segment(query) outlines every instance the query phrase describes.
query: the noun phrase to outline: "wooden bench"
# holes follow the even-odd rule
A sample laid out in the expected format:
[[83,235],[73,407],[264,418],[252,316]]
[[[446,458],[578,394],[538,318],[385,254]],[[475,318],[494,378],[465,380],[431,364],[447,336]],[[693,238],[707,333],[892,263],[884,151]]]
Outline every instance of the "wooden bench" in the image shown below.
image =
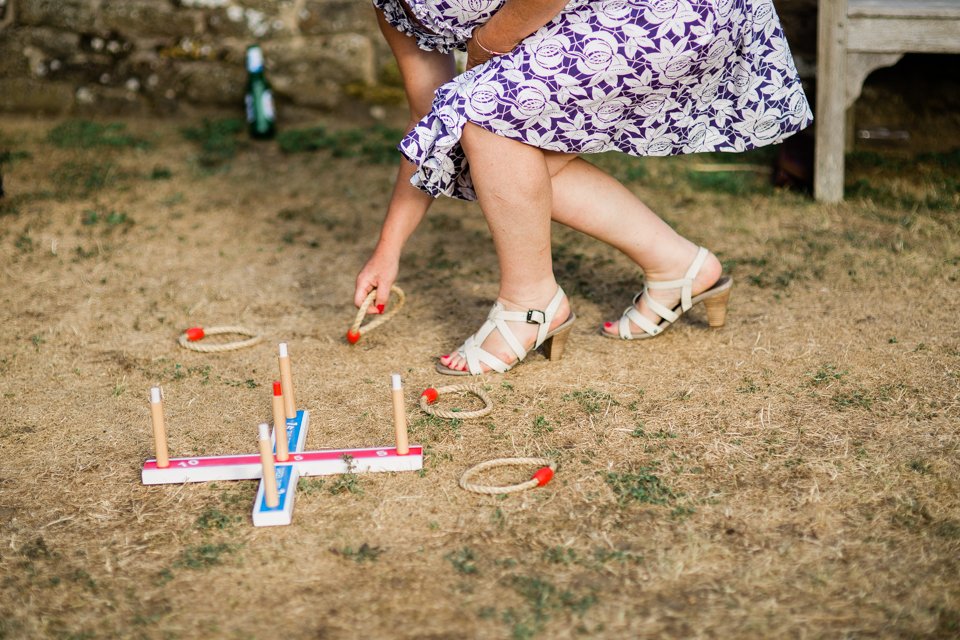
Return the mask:
[[820,0],[819,6],[814,194],[817,201],[838,202],[843,199],[844,177],[844,153],[852,124],[852,106],[861,93],[862,83],[873,70],[895,64],[906,53],[960,53],[960,0]]

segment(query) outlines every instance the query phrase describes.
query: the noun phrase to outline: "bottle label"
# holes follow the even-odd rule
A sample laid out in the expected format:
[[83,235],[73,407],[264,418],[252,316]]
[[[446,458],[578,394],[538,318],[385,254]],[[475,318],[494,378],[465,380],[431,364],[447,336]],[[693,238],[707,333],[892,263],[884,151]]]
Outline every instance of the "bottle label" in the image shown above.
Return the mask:
[[265,90],[262,95],[261,105],[263,117],[268,121],[272,121],[275,120],[275,114],[274,103],[272,93],[270,90]]

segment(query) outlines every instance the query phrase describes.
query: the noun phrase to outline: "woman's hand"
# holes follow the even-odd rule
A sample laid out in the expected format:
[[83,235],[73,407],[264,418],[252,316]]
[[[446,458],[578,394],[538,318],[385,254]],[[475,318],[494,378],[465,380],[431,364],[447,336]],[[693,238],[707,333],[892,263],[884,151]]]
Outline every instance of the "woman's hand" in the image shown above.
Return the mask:
[[354,305],[360,307],[366,297],[372,289],[376,288],[377,292],[373,304],[368,308],[367,313],[376,314],[382,313],[390,295],[390,289],[396,280],[399,269],[399,257],[388,257],[376,251],[357,275]]

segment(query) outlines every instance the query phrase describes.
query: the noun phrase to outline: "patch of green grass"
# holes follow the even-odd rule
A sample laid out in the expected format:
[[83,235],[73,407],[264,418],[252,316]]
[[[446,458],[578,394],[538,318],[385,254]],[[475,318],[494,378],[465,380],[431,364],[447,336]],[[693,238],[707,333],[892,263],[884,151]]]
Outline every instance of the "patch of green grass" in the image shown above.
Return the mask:
[[675,499],[675,494],[655,473],[656,465],[651,466],[641,466],[634,472],[607,472],[603,474],[604,479],[613,491],[621,506],[634,502],[663,505]]
[[8,150],[0,151],[0,169],[6,164],[13,166],[18,161],[32,158],[32,154],[26,151]]
[[930,469],[929,465],[920,460],[911,460],[907,465],[908,468],[913,471],[922,475],[929,473]]
[[379,547],[370,545],[367,543],[362,543],[357,549],[353,549],[351,546],[347,546],[342,549],[331,549],[331,552],[342,557],[354,560],[358,564],[366,562],[374,562],[383,554],[383,550]]
[[221,530],[226,529],[239,521],[240,517],[227,514],[214,507],[204,511],[197,519],[195,523],[195,527],[200,530]]
[[100,250],[98,246],[95,246],[89,249],[86,249],[79,245],[73,249],[74,257],[74,262],[95,257],[100,254]]
[[584,412],[591,415],[597,414],[603,409],[620,404],[608,394],[590,388],[582,391],[578,390],[562,396],[562,400],[569,401],[573,400],[579,403]]
[[444,436],[451,435],[455,438],[459,438],[461,429],[463,422],[461,419],[452,419],[442,418],[432,415],[428,415],[417,419],[409,425],[411,436],[416,435],[420,442],[424,444],[428,444],[441,438]]
[[298,483],[297,488],[297,492],[307,495],[315,494],[321,491],[325,484],[325,479],[321,478],[303,478]]
[[18,236],[14,243],[15,247],[20,251],[24,253],[32,252],[34,248],[34,242],[31,236],[26,231]]
[[47,140],[55,146],[61,148],[70,148],[89,149],[106,147],[148,149],[152,146],[149,142],[126,133],[126,125],[119,123],[101,124],[85,120],[72,120],[57,126],[48,133]]
[[183,550],[175,565],[179,567],[196,570],[208,568],[223,563],[226,556],[236,551],[237,546],[226,543],[206,543],[188,547]]
[[872,181],[861,177],[845,189],[845,199],[852,200],[867,200],[880,207],[902,211],[921,210],[937,212],[952,212],[956,210],[960,199],[960,182],[954,179],[946,178],[926,185],[925,194],[919,197],[908,193],[898,193],[889,188],[878,186],[876,180]]
[[612,550],[600,547],[596,547],[593,552],[593,559],[598,563],[602,565],[608,562],[613,561],[620,563],[625,563],[642,564],[645,558],[640,554],[635,553],[631,551],[616,549]]
[[673,439],[677,438],[677,434],[673,432],[667,431],[661,427],[654,433],[649,436],[656,439]]
[[835,394],[831,399],[831,403],[834,408],[841,411],[852,408],[870,409],[873,403],[873,399],[869,395],[865,389],[859,387],[848,391],[842,391]]
[[632,182],[647,179],[650,174],[647,159],[635,157],[620,153],[604,153],[591,156],[590,162],[611,175],[621,182]]
[[949,519],[938,522],[933,525],[933,533],[939,537],[951,540],[960,540],[960,522],[954,520]]
[[33,560],[44,559],[54,557],[56,554],[50,550],[42,536],[39,536],[19,548],[19,553],[28,559]]
[[343,493],[362,495],[364,492],[358,477],[354,471],[354,465],[352,456],[345,454],[341,457],[347,466],[347,472],[336,477],[329,487],[329,494],[336,495]]
[[149,175],[149,180],[168,180],[172,178],[173,174],[172,170],[167,167],[158,165],[154,167]]
[[52,173],[53,180],[57,186],[58,193],[61,197],[73,195],[78,196],[85,196],[104,189],[115,184],[118,176],[115,166],[108,162],[68,161],[58,166]]
[[463,547],[462,549],[449,553],[444,556],[451,564],[457,572],[463,575],[474,575],[478,573],[478,568],[475,561],[475,557],[473,551],[468,547]]
[[81,568],[74,568],[67,576],[70,581],[75,583],[88,590],[95,591],[97,587],[95,580],[90,575],[87,571]]
[[551,426],[548,420],[542,415],[537,415],[533,422],[533,432],[535,436],[541,436],[554,430],[553,426]]
[[330,131],[320,126],[282,131],[277,137],[277,142],[281,151],[288,154],[322,151],[329,151],[334,158],[361,158],[374,163],[391,163],[397,161],[399,157],[396,147],[403,135],[401,130],[381,125],[375,125],[369,128],[352,128],[335,131]]
[[700,171],[688,170],[685,175],[686,182],[699,191],[709,191],[736,196],[742,196],[754,194],[772,194],[774,190],[769,175],[750,171]]
[[331,495],[336,495],[344,493],[348,493],[358,495],[362,495],[364,491],[356,474],[348,473],[336,477],[330,484],[328,490]]
[[841,371],[833,364],[827,363],[820,366],[817,371],[809,375],[810,379],[809,384],[813,386],[824,386],[836,381],[841,380],[847,373],[847,371]]
[[313,224],[321,226],[328,231],[332,231],[339,228],[343,229],[352,228],[355,221],[348,221],[331,214],[329,211],[312,206],[292,208],[282,209],[277,215],[280,220],[287,221],[301,220]]
[[172,365],[163,367],[157,375],[159,378],[174,381],[182,380],[194,377],[198,377],[203,385],[209,383],[211,372],[211,365],[199,365],[186,367],[179,363],[173,363]]
[[549,548],[543,552],[543,558],[546,562],[554,564],[561,564],[565,565],[575,563],[578,558],[576,551],[572,548],[560,545]]
[[106,225],[108,229],[120,227],[128,228],[134,225],[134,220],[128,216],[125,212],[111,211],[107,212],[88,209],[83,212],[81,223],[86,226],[92,226],[100,224]]
[[185,127],[181,132],[184,138],[197,144],[201,150],[197,161],[202,167],[210,169],[220,167],[234,158],[243,144],[238,135],[246,129],[243,121],[235,118],[228,118],[215,120],[203,119],[200,125],[193,127]]
[[229,379],[220,377],[219,379],[225,386],[236,387],[245,387],[250,389],[254,389],[260,386],[258,382],[252,379],[247,379],[242,381],[238,380]]
[[509,582],[510,587],[523,599],[529,613],[525,615],[512,608],[507,609],[503,616],[504,622],[512,625],[512,637],[516,640],[532,638],[539,634],[555,612],[565,612],[581,618],[599,600],[593,591],[581,594],[568,589],[560,589],[545,579],[534,576],[513,576]]

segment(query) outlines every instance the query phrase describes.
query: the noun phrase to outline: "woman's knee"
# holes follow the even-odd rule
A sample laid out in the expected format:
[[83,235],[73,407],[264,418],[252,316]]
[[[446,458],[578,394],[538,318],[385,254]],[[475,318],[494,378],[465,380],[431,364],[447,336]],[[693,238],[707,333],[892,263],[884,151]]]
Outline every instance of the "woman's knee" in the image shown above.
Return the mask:
[[493,157],[514,164],[522,164],[533,162],[541,165],[544,161],[544,154],[543,150],[520,141],[497,134],[471,122],[467,122],[461,134],[461,142],[468,159],[471,155]]

